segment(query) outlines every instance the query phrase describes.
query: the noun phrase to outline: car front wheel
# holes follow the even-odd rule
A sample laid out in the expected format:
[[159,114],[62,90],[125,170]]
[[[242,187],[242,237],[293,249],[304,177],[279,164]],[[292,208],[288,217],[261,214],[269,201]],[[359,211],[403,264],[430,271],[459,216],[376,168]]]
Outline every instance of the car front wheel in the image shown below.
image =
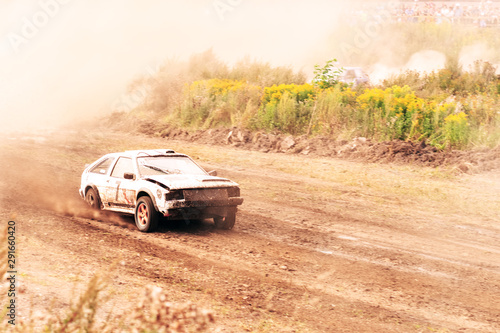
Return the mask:
[[232,229],[234,226],[236,217],[236,213],[235,212],[231,212],[225,217],[214,217],[214,222],[217,229],[228,230]]
[[157,227],[159,219],[159,215],[154,206],[150,197],[144,196],[139,198],[135,210],[135,221],[136,225],[140,231],[145,232],[150,232],[154,231]]

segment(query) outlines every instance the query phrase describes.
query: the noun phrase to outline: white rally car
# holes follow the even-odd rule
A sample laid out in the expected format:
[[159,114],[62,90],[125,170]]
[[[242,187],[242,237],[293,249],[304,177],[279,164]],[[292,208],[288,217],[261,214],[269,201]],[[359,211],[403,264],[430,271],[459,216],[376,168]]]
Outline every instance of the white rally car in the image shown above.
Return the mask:
[[237,208],[243,202],[238,184],[230,180],[216,176],[216,172],[207,172],[186,155],[177,153],[172,150],[138,150],[107,154],[88,166],[83,172],[81,180],[80,194],[92,208],[118,212],[134,214],[137,227],[140,231],[147,232],[155,230],[161,217],[172,220],[213,218],[216,227],[220,229],[230,229],[234,226]]

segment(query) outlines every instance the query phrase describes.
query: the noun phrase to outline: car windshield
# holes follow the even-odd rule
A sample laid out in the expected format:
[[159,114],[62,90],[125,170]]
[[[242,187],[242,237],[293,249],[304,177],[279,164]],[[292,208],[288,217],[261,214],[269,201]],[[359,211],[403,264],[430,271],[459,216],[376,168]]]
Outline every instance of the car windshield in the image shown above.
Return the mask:
[[137,158],[139,169],[139,173],[143,176],[161,175],[170,174],[181,174],[202,175],[206,175],[206,172],[190,159],[185,156],[146,156]]

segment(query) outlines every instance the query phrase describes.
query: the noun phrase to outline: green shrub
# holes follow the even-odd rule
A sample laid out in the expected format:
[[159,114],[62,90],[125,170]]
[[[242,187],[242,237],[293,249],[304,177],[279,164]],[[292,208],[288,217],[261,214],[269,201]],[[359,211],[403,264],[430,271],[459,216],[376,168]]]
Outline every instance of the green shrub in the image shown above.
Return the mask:
[[253,120],[253,129],[279,130],[285,132],[293,134],[299,134],[304,132],[310,120],[312,103],[318,91],[315,87],[310,84],[297,85],[293,84],[288,85],[282,84],[264,88],[264,93],[262,97],[260,109]]
[[469,124],[467,120],[467,114],[461,112],[457,114],[449,114],[445,119],[444,129],[443,127],[445,141],[446,145],[450,147],[462,148],[467,145],[470,132]]
[[339,78],[343,71],[343,68],[339,68],[336,64],[338,59],[333,59],[326,62],[325,66],[321,67],[320,65],[315,65],[313,83],[321,89],[326,89],[331,88],[338,84],[339,84]]
[[356,94],[350,88],[344,89],[339,85],[335,86],[335,87],[320,91],[318,94],[314,104],[310,123],[307,132],[308,134],[315,133],[332,136],[337,136],[352,127],[353,119],[352,120],[353,108],[356,104]]

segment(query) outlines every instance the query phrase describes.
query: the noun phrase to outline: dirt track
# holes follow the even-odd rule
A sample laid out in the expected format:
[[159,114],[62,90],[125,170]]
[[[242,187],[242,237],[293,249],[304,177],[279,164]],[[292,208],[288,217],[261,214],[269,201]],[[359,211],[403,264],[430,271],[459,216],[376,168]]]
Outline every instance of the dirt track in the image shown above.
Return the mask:
[[[42,311],[61,312],[94,272],[105,269],[116,260],[120,261],[109,288],[116,295],[103,311],[124,311],[134,303],[146,284],[154,284],[167,289],[173,302],[192,301],[215,312],[216,322],[211,329],[220,332],[500,332],[500,198],[500,168],[483,174],[455,176],[440,170],[404,166],[382,165],[242,150],[119,134],[72,132],[33,137],[13,136],[1,139],[0,160],[1,219],[6,222],[14,212],[19,231],[21,300],[20,316],[27,316],[29,307]],[[240,183],[245,201],[239,212],[235,228],[230,232],[215,231],[210,221],[193,224],[163,224],[157,233],[143,234],[136,230],[132,218],[114,214],[94,215],[78,197],[79,178],[83,167],[106,152],[141,148],[168,147],[187,153],[198,159],[206,169],[217,169],[219,173]]]

